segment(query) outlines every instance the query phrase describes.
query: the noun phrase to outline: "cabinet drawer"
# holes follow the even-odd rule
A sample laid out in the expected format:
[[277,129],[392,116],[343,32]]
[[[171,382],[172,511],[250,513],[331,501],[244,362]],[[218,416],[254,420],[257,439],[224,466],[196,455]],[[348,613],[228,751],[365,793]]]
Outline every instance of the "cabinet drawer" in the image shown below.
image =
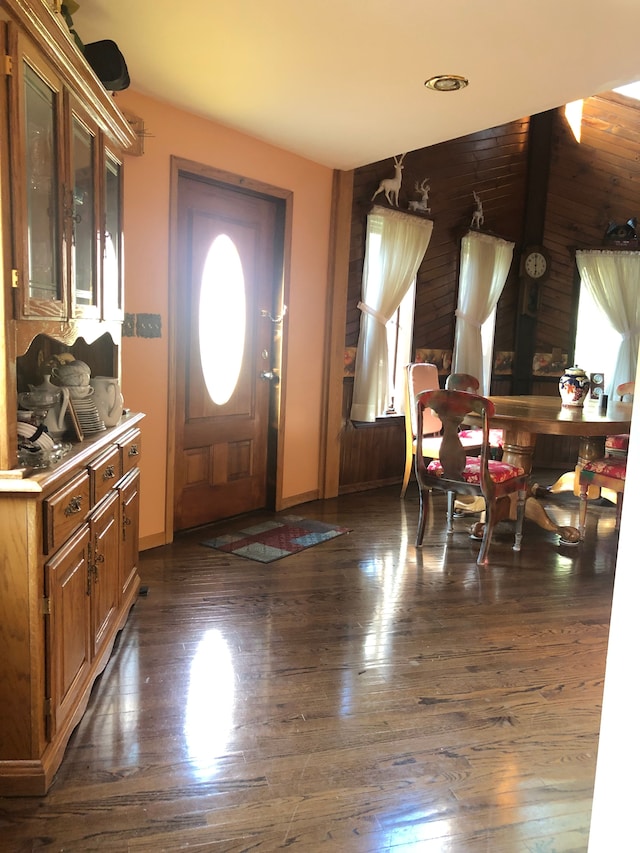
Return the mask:
[[123,476],[138,465],[140,460],[142,447],[141,442],[141,431],[138,429],[133,429],[122,437],[118,442],[121,449],[122,459],[122,474]]
[[49,554],[59,548],[72,533],[88,516],[90,509],[90,480],[89,473],[85,470],[79,474],[43,501],[44,554]]
[[100,456],[90,462],[88,467],[90,476],[91,484],[92,505],[95,506],[103,499],[122,476],[122,465],[119,447],[114,445]]

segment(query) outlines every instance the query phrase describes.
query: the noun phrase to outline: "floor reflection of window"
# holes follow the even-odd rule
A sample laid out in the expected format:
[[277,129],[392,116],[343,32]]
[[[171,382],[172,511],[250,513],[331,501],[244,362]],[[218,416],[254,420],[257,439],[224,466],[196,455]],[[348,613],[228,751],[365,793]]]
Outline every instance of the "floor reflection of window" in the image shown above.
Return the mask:
[[185,718],[185,735],[189,757],[201,780],[211,777],[217,770],[217,759],[224,755],[233,719],[234,697],[234,676],[233,663],[228,644],[218,630],[211,630],[206,633],[198,645],[191,666]]

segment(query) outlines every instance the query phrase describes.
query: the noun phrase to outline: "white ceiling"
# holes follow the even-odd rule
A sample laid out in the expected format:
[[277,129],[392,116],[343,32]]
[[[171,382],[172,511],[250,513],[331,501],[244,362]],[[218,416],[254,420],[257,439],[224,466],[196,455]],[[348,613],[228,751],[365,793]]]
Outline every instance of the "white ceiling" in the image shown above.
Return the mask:
[[[113,38],[126,58],[133,88],[327,166],[349,169],[534,114],[640,78],[640,13],[637,0],[449,0],[439,3],[430,0],[191,0],[179,3],[174,0],[81,0],[73,22],[84,43]],[[448,94],[424,89],[426,78],[444,73],[465,75],[471,81],[466,89]]]

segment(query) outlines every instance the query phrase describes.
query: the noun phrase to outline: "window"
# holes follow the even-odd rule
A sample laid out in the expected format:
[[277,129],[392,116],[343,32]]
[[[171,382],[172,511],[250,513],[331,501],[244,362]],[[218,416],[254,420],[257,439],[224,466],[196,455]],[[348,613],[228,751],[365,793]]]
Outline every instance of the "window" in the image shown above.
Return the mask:
[[389,368],[389,373],[386,414],[404,413],[404,401],[403,384],[405,380],[404,366],[412,361],[412,347],[415,301],[415,279],[392,319],[386,324],[387,336],[387,353]]
[[490,393],[492,372],[496,316],[497,312],[497,307],[492,311],[487,319],[481,326],[482,364],[482,374],[484,379],[485,389],[482,393]]
[[588,373],[598,372],[603,373],[605,381],[605,392],[611,395],[616,390],[609,386],[613,378],[617,357],[622,339],[622,335],[615,330],[605,314],[595,301],[588,287],[582,281],[579,300],[574,360],[575,364],[581,367]]
[[514,244],[495,236],[470,230],[462,239],[458,300],[453,357],[453,371],[457,373],[468,373],[478,378],[480,385],[480,394],[490,394],[493,344],[497,304],[504,287],[512,261]]
[[210,248],[206,258],[202,276],[199,305],[199,339],[201,363],[206,387],[212,401],[217,405],[223,405],[229,401],[237,385],[243,361],[246,327],[246,305],[245,282],[239,252],[230,237],[222,233],[216,237]]
[[366,248],[362,284],[362,299],[357,306],[362,311],[356,362],[351,419],[355,421],[372,422],[391,407],[399,406],[397,390],[402,387],[401,367],[410,360],[415,284],[417,272],[428,246],[433,226],[432,221],[414,215],[375,206],[367,218]]
[[[402,392],[404,379],[403,366],[411,361],[415,298],[415,278],[393,316],[386,324],[387,362],[388,374],[386,387],[377,416],[402,413],[404,409],[404,396]],[[381,256],[382,230],[375,227],[375,223],[370,228],[367,247],[368,259],[367,270],[368,294],[367,298],[378,304],[382,301],[382,289],[384,285]]]
[[[605,393],[612,395],[620,383],[632,380],[635,376],[640,338],[640,253],[615,249],[576,250],[576,261],[581,278],[580,308],[584,318],[578,323],[580,344],[576,343],[575,359],[585,359],[581,366],[586,372],[602,372],[605,376]],[[614,356],[607,360],[607,354]],[[588,343],[583,343],[585,335]],[[591,299],[597,308],[590,304]]]

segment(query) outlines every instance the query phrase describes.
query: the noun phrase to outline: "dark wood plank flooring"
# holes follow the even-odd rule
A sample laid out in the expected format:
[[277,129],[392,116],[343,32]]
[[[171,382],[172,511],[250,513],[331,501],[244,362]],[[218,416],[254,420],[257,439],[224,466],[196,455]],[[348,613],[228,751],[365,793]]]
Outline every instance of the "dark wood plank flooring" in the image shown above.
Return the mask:
[[[142,554],[141,573],[149,594],[138,599],[47,797],[0,799],[0,851],[217,851],[333,850],[342,852],[417,851],[424,853],[562,853],[587,850],[587,844],[617,540],[613,508],[591,508],[587,541],[579,546],[558,546],[556,537],[526,523],[523,552],[513,553],[511,529],[498,527],[489,569],[475,566],[478,544],[466,536],[467,521],[456,521],[457,533],[448,540],[444,533],[444,501],[438,497],[421,552],[413,548],[418,496],[413,483],[403,503],[397,486],[296,507],[299,514],[353,528],[349,534],[266,566],[202,547],[203,531],[187,533],[172,545]],[[577,523],[577,499],[564,495],[546,502],[558,523]]]

